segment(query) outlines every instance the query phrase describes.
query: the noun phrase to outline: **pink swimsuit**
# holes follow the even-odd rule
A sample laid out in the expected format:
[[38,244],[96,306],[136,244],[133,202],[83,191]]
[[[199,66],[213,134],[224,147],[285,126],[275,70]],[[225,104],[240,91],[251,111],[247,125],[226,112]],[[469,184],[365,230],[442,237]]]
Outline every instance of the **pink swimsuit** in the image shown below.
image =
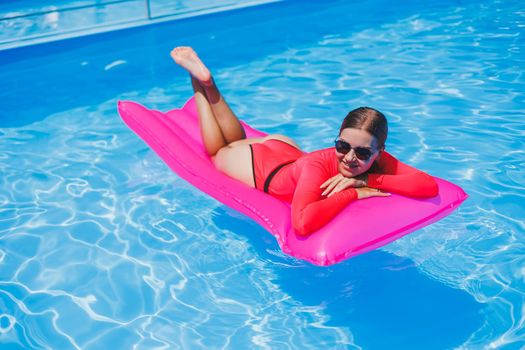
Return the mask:
[[[348,188],[329,197],[325,197],[321,195],[323,191],[320,187],[325,181],[337,174],[339,161],[333,147],[327,149],[306,153],[283,141],[271,139],[261,143],[251,143],[253,172],[256,188],[284,201],[291,203],[292,209],[292,223],[298,234],[306,236],[322,227],[351,202],[357,199],[357,191],[353,188]],[[375,188],[411,197],[432,197],[438,194],[438,187],[434,179],[429,175],[401,162],[388,153],[384,151],[378,163],[379,173],[368,173],[368,187]]]

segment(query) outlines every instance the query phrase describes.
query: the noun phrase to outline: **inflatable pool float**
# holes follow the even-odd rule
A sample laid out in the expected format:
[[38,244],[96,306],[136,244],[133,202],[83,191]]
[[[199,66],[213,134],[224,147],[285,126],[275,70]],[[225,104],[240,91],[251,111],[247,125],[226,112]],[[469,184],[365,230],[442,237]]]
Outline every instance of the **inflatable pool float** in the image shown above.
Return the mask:
[[[118,106],[119,113],[126,124],[153,149],[176,174],[204,192],[226,205],[250,217],[262,226],[276,238],[283,252],[317,265],[327,266],[380,247],[416,230],[442,219],[456,209],[468,196],[461,188],[443,179],[435,178],[439,187],[439,194],[435,197],[427,199],[409,198],[394,194],[388,197],[375,197],[352,202],[329,223],[308,237],[302,237],[296,234],[292,228],[290,204],[279,200],[263,192],[248,186],[222,173],[215,168],[202,143],[195,100],[191,97],[181,109],[175,109],[165,113],[147,108],[137,103],[129,101],[119,101]],[[267,135],[243,123],[247,137],[259,137]],[[377,220],[376,213],[381,213],[381,220]]]

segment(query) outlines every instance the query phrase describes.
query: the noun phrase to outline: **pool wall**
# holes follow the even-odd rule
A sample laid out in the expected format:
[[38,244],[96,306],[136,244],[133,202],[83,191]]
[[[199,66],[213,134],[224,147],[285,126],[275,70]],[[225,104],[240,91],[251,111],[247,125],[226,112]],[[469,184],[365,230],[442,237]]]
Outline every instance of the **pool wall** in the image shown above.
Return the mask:
[[[298,17],[307,14],[314,18],[331,6],[344,6],[342,1],[287,1],[241,9],[137,27],[0,51],[0,127],[21,126],[44,118],[51,113],[96,103],[112,98],[123,92],[170,81],[177,69],[169,57],[170,50],[177,45],[193,45],[211,67],[217,68],[246,63],[256,58],[286,49],[290,44],[299,45],[308,43],[312,38],[338,34],[331,31],[333,23],[314,21],[307,27],[299,23]],[[453,1],[421,2],[410,0],[400,4],[384,6],[380,1],[356,1],[353,5],[355,15],[350,23],[347,16],[333,19],[357,30],[365,26],[376,26],[399,17],[406,16],[428,6],[451,6],[458,3]],[[217,50],[221,50],[220,61],[213,53]],[[111,50],[106,49],[110,42]]]

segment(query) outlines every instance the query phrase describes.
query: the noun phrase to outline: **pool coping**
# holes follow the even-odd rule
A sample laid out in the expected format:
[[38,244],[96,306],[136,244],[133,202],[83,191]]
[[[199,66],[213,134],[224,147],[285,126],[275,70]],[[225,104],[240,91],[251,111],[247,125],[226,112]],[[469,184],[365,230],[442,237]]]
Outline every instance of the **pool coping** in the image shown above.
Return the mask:
[[162,15],[152,18],[134,19],[117,23],[101,24],[82,28],[78,28],[67,31],[61,31],[58,33],[38,34],[20,38],[10,41],[0,43],[0,52],[7,50],[30,46],[92,35],[125,29],[141,27],[166,22],[218,13],[225,12],[246,8],[281,2],[286,0],[252,0],[252,1],[231,5],[227,5],[171,14]]

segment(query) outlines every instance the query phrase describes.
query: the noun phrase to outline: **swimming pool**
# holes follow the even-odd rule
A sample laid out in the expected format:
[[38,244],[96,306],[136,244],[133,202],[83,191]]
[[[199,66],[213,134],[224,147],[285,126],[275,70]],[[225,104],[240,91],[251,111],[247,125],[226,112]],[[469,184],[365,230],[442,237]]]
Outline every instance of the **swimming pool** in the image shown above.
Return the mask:
[[[379,1],[286,2],[13,50],[0,52],[0,275],[0,345],[7,348],[176,348],[478,349],[482,348],[515,349],[524,347],[524,170],[524,44],[525,12],[519,2],[485,1],[405,2],[394,9]],[[268,132],[289,134],[307,151],[329,146],[342,118],[350,108],[367,104],[385,112],[391,125],[387,149],[403,161],[461,185],[471,197],[452,216],[380,249],[327,268],[312,266],[282,254],[271,234],[191,187],[176,176],[122,123],[116,112],[117,99],[131,99],[164,111],[181,105],[191,94],[188,77],[169,60],[169,49],[180,44],[192,44],[214,71],[216,80],[235,111],[252,125]]]
[[205,0],[179,0],[175,1],[167,0],[55,0],[51,3],[38,0],[0,2],[0,50],[15,47],[26,46],[97,33],[173,20],[256,5],[281,0],[216,0],[212,2]]

